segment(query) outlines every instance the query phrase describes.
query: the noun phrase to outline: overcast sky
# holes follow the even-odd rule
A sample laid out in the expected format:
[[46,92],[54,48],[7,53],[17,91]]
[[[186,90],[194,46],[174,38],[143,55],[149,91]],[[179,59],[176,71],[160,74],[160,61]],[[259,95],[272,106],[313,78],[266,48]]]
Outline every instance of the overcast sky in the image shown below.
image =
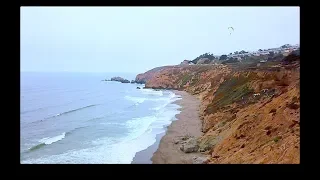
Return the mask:
[[[21,7],[21,71],[61,71],[84,72],[129,72],[140,73],[158,66],[178,64],[185,59],[192,60],[201,54],[208,52],[218,55],[241,50],[249,51],[280,46],[284,44],[298,44],[300,37],[300,16],[299,7]],[[235,30],[230,34],[230,26]]]

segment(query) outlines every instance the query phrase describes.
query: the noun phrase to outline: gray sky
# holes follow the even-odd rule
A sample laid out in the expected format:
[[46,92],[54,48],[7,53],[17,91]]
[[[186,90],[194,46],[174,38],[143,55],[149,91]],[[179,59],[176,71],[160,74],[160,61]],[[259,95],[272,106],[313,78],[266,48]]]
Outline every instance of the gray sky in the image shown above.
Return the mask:
[[[185,59],[192,60],[201,54],[210,52],[216,55],[242,50],[254,50],[274,47],[278,47],[284,44],[295,44],[300,43],[300,12],[299,7],[21,7],[21,71],[66,71],[89,72],[129,72],[140,73],[158,66],[178,64]],[[234,27],[234,31],[230,36],[228,26]]]

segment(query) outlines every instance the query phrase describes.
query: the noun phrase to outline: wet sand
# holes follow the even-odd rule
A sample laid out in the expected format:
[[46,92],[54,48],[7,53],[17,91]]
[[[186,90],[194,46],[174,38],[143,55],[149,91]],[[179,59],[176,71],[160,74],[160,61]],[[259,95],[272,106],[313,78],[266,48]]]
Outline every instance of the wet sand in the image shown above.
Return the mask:
[[181,97],[183,98],[174,102],[182,107],[180,109],[181,113],[176,115],[177,120],[173,121],[167,128],[165,135],[161,134],[157,136],[157,142],[148,148],[144,150],[137,153],[136,154],[132,164],[187,164],[191,164],[193,157],[198,157],[203,155],[199,153],[185,153],[180,150],[180,144],[174,144],[175,140],[183,136],[188,135],[198,137],[202,135],[201,128],[201,121],[199,118],[199,109],[200,101],[195,97],[183,91],[174,91],[175,94],[183,96]]
[[136,153],[134,158],[131,164],[152,164],[151,158],[156,150],[158,149],[160,142],[161,138],[165,135],[165,133],[161,133],[156,136],[156,142],[152,145],[146,149],[138,152]]

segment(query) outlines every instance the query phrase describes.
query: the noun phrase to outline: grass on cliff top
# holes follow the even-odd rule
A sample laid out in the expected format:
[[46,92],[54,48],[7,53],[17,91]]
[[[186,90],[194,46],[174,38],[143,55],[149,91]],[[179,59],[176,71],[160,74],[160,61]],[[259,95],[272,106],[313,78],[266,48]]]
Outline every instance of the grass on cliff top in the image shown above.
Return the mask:
[[212,102],[208,106],[206,112],[207,114],[211,114],[217,112],[220,108],[238,101],[242,99],[242,97],[248,96],[249,95],[253,93],[253,89],[249,88],[248,83],[251,79],[253,77],[249,76],[247,77],[242,75],[238,77],[232,77],[228,79],[220,85],[216,92],[214,94],[214,98]]

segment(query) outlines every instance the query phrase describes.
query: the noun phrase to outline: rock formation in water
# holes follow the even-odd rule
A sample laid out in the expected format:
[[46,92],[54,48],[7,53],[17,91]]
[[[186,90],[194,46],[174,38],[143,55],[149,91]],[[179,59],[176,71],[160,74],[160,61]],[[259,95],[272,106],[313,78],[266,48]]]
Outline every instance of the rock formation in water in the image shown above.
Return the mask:
[[117,81],[123,83],[130,83],[130,81],[121,77],[113,77],[109,80],[112,81]]

